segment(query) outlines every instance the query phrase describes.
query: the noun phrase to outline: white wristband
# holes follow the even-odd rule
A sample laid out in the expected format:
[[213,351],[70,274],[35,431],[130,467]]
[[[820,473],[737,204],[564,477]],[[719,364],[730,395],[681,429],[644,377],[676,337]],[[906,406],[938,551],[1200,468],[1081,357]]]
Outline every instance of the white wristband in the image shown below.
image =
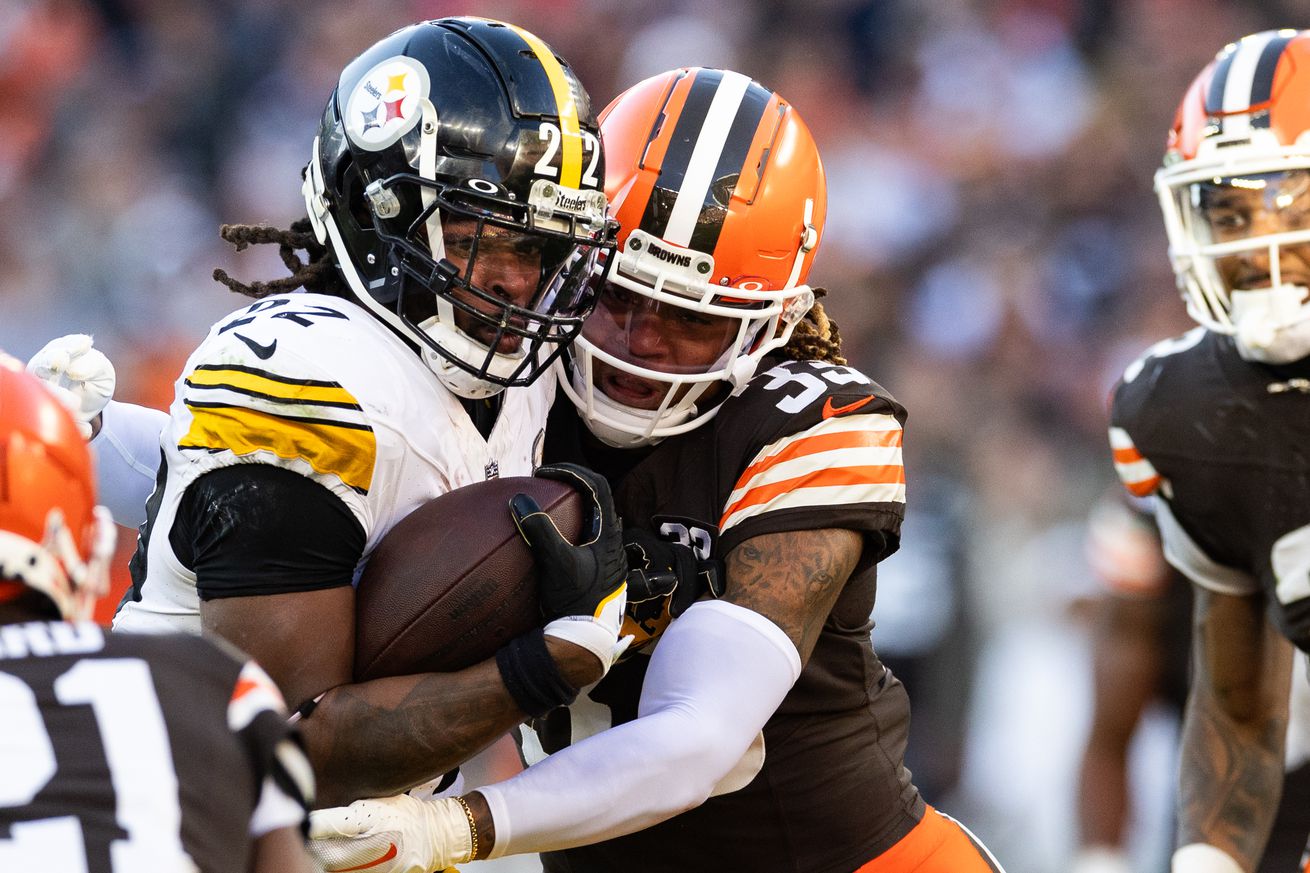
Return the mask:
[[632,637],[619,638],[626,604],[626,582],[598,605],[594,615],[563,616],[544,625],[544,635],[562,639],[582,647],[593,653],[601,663],[605,674],[626,648]]
[[1192,843],[1179,848],[1172,854],[1171,873],[1245,873],[1241,866],[1229,854],[1214,846],[1202,843]]

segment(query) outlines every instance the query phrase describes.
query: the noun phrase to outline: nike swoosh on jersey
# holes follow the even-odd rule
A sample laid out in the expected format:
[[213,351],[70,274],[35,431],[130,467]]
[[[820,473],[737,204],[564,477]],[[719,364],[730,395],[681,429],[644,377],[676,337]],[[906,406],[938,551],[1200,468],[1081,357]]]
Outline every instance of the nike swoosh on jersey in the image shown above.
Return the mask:
[[398,853],[395,843],[391,843],[387,852],[382,856],[374,860],[364,864],[345,868],[334,868],[326,873],[350,873],[350,871],[360,871],[370,869],[395,858]]
[[833,407],[832,398],[828,397],[825,402],[822,412],[822,418],[828,419],[854,411],[866,405],[875,399],[875,395],[870,395],[852,403],[837,407]]
[[825,419],[805,431],[784,437],[764,447],[740,477],[728,499],[719,525],[721,533],[746,518],[777,510],[864,503],[903,504],[905,500],[905,478],[902,457],[902,431],[899,421],[887,413]]
[[278,340],[274,339],[270,344],[261,344],[239,333],[234,332],[234,336],[248,346],[257,357],[263,360],[267,360],[273,355],[276,350]]

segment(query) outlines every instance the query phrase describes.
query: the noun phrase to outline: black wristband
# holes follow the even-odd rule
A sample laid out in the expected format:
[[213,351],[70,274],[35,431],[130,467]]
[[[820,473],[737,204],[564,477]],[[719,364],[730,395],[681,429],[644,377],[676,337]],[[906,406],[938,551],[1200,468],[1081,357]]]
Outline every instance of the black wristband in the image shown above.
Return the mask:
[[502,680],[517,705],[528,715],[534,718],[541,718],[555,708],[571,704],[579,693],[561,675],[545,644],[543,630],[539,628],[514,639],[497,651],[496,660]]

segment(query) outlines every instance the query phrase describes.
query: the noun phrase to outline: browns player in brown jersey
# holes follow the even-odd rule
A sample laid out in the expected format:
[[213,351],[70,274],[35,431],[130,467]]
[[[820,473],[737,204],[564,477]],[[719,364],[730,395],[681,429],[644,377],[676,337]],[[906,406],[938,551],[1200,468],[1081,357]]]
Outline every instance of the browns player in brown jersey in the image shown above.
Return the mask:
[[1110,437],[1119,474],[1132,493],[1158,495],[1157,514],[1166,557],[1195,583],[1193,671],[1184,725],[1174,873],[1235,873],[1254,870],[1268,837],[1281,790],[1293,645],[1310,649],[1310,387],[1310,32],[1285,30],[1257,33],[1227,45],[1191,84],[1179,107],[1156,181],[1178,283],[1191,315],[1202,327],[1153,347],[1128,369],[1114,393]]
[[262,670],[233,650],[188,635],[112,636],[88,619],[95,599],[106,591],[114,534],[106,512],[97,506],[88,450],[69,411],[14,359],[0,353],[0,707],[4,723],[0,754],[0,869],[119,873],[147,870],[163,873],[292,873],[311,870],[301,831],[312,786],[309,765],[291,734],[280,694]]

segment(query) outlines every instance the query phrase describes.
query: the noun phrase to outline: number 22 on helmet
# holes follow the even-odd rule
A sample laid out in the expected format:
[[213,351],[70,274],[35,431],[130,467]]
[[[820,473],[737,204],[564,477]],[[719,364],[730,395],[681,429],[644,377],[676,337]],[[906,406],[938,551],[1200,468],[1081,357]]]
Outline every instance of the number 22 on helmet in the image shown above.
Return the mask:
[[446,18],[409,26],[376,43],[346,67],[324,113],[302,189],[318,241],[330,247],[357,302],[418,348],[426,364],[453,393],[470,398],[491,396],[506,387],[533,383],[575,335],[594,301],[587,282],[597,252],[613,246],[614,224],[606,217],[602,150],[587,94],[569,67],[538,37],[514,25],[478,18]]
[[778,94],[736,72],[702,68],[673,70],[643,81],[617,97],[600,116],[607,163],[605,184],[613,215],[620,224],[617,250],[608,257],[608,275],[601,276],[599,301],[573,347],[565,353],[561,384],[594,434],[614,446],[645,445],[694,428],[711,418],[730,394],[743,390],[764,355],[786,343],[795,325],[813,305],[814,295],[805,282],[821,237],[826,209],[826,179],[814,139],[794,108]]

